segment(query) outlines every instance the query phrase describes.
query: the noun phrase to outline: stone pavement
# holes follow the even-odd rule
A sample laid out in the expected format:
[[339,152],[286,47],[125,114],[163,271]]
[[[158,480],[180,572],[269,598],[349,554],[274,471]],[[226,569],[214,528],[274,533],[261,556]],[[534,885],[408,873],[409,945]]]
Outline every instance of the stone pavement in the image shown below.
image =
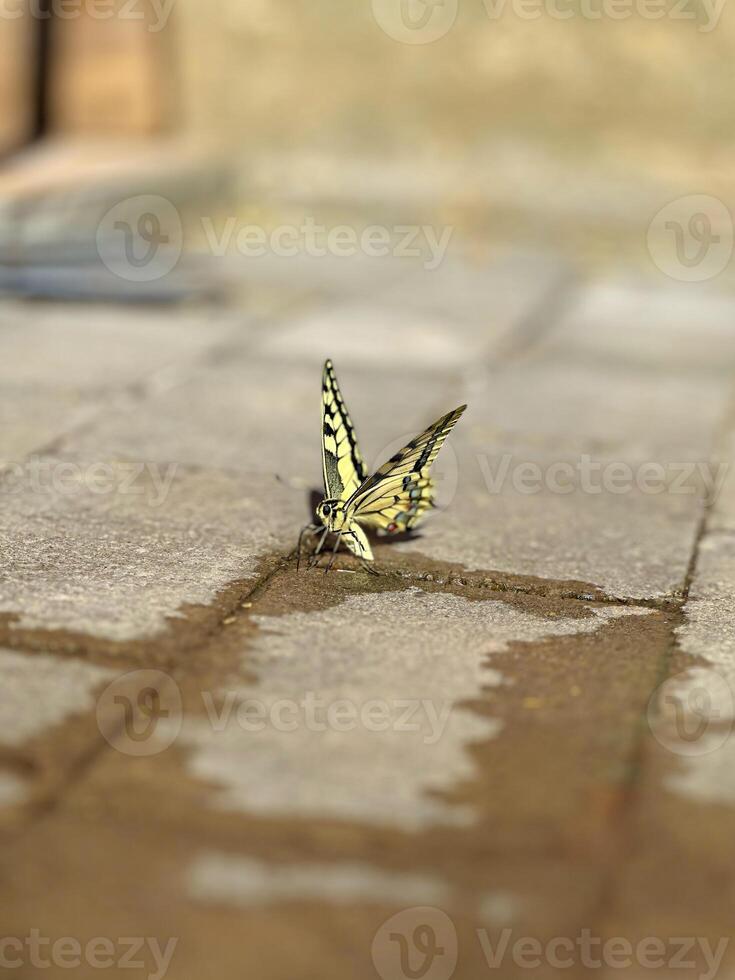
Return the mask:
[[[479,978],[483,976],[628,975],[675,976],[732,976],[733,822],[735,475],[731,473],[734,302],[711,289],[621,275],[586,281],[551,257],[515,251],[484,260],[453,256],[430,275],[398,260],[385,260],[378,291],[369,262],[305,288],[308,269],[291,277],[271,268],[262,309],[187,305],[173,311],[3,302],[0,306],[0,676],[0,871],[6,896],[2,952],[16,976],[90,977],[131,967],[137,976],[180,978]],[[333,574],[296,570],[292,549],[320,480],[318,419],[320,364],[332,356],[368,462],[376,465],[440,412],[466,400],[470,407],[436,462],[443,510],[414,538],[376,545],[377,579],[342,555]],[[693,937],[683,954],[676,937]]]

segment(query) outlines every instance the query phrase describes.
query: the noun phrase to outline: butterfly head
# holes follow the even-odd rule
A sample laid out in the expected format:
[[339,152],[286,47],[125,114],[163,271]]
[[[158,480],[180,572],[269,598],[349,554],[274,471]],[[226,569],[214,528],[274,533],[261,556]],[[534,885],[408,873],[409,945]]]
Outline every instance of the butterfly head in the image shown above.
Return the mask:
[[331,530],[337,531],[341,529],[344,523],[345,515],[344,503],[337,499],[324,498],[318,506],[316,510],[316,518],[318,522]]

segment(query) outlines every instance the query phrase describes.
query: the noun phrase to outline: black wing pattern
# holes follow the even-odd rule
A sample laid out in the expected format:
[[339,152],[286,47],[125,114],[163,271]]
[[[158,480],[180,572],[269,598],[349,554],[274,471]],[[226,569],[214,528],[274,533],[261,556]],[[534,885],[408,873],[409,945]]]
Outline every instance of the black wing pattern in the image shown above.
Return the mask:
[[357,489],[347,503],[347,508],[354,520],[389,534],[412,529],[433,505],[435,486],[428,473],[444,441],[467,407],[463,405],[441,417],[391,458]]
[[331,360],[327,360],[324,366],[322,378],[322,441],[323,475],[326,498],[345,501],[353,495],[358,488],[367,478],[367,470],[358,446],[354,429],[340,390]]

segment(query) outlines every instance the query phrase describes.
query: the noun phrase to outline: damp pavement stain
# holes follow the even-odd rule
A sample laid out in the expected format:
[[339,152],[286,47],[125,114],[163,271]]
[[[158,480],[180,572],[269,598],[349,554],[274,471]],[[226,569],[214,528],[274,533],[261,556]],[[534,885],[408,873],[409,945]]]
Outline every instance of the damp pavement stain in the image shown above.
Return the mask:
[[187,891],[190,898],[205,903],[224,903],[246,908],[291,901],[318,901],[333,904],[421,905],[427,903],[446,903],[451,894],[451,888],[432,874],[393,872],[358,863],[308,863],[277,865],[221,852],[207,852],[195,859],[187,873]]
[[20,746],[71,717],[88,711],[94,707],[94,692],[104,681],[116,676],[116,671],[80,661],[47,655],[26,655],[0,648],[0,745],[12,747]]
[[252,617],[259,629],[242,661],[243,670],[256,678],[256,683],[235,682],[212,697],[207,718],[188,718],[178,742],[189,750],[187,766],[193,776],[214,786],[210,804],[220,810],[270,816],[353,820],[414,831],[433,825],[467,826],[473,822],[473,808],[447,802],[440,796],[476,774],[467,746],[497,737],[502,727],[500,720],[481,716],[462,704],[482,695],[483,688],[507,682],[487,658],[507,650],[510,644],[594,632],[613,619],[650,611],[633,607],[592,608],[584,618],[543,618],[498,600],[471,600],[447,593],[427,593],[416,587],[404,591],[357,595],[327,610]]

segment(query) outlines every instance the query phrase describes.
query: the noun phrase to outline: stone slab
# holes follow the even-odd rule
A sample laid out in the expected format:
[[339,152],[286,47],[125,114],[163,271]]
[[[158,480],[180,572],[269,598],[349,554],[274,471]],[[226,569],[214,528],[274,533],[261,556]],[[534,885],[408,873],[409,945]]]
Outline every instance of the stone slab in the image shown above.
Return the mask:
[[1,612],[15,617],[13,628],[35,630],[63,630],[116,641],[149,638],[166,631],[168,617],[182,618],[184,605],[209,604],[231,581],[255,578],[260,557],[290,549],[308,512],[303,494],[262,475],[238,475],[173,467],[155,470],[142,464],[113,462],[103,474],[86,459],[48,457],[33,461],[39,466],[35,476],[31,466],[4,480],[0,514]]
[[684,609],[685,622],[677,631],[680,647],[684,652],[707,662],[735,680],[735,558],[735,537],[728,533],[709,532],[704,535],[698,548],[694,575]]
[[[704,507],[705,492],[693,467],[684,486],[674,483],[681,474],[659,463],[656,481],[649,484],[642,480],[649,459],[626,461],[626,452],[609,455],[559,448],[519,437],[506,442],[476,437],[472,431],[461,433],[464,418],[440,453],[436,463],[439,509],[430,515],[411,540],[393,542],[392,554],[415,553],[461,565],[470,570],[486,570],[587,583],[616,598],[663,598],[682,590]],[[473,421],[468,409],[467,425]]]
[[706,283],[677,283],[662,277],[655,281],[619,277],[598,280],[581,289],[572,297],[564,314],[543,339],[543,349],[550,354],[573,360],[593,359],[607,364],[616,363],[626,368],[635,365],[655,370],[656,377],[665,371],[683,372],[690,376],[693,371],[727,374],[735,367],[735,334],[732,327],[735,304],[731,295]]
[[716,458],[724,469],[726,474],[719,491],[708,514],[707,527],[709,531],[716,532],[731,533],[735,532],[735,469],[733,465],[735,449],[735,432],[729,430],[722,438],[717,447]]
[[42,450],[66,432],[88,421],[101,407],[101,399],[87,392],[64,388],[6,384],[3,388],[0,404],[0,464],[19,459],[31,452]]
[[[668,769],[659,777],[668,791],[701,804],[735,806],[735,740],[732,733],[735,719],[735,536],[729,533],[710,532],[704,535],[699,545],[694,575],[684,609],[684,622],[677,629],[678,648],[688,657],[687,666],[667,681],[658,694],[663,718],[657,718],[653,732],[670,752]],[[677,706],[676,715],[672,715],[672,704]]]
[[486,359],[508,342],[517,329],[527,328],[527,319],[539,312],[565,279],[566,270],[550,260],[533,256],[474,263],[451,256],[435,270],[418,269],[385,292],[305,314],[264,338],[260,350],[271,357],[316,363],[330,355],[337,363],[374,364],[386,371],[416,369],[438,372],[472,365],[477,359]]
[[207,311],[178,311],[174,317],[168,310],[118,308],[107,306],[40,304],[5,301],[0,304],[0,382],[4,384],[44,386],[110,393],[111,388],[131,384],[163,368],[202,356],[214,347],[227,342],[237,331],[239,323],[231,317]]
[[[91,459],[117,456],[275,475],[305,487],[322,487],[320,422],[321,402],[321,365],[285,363],[275,367],[271,362],[239,354],[202,368],[163,390],[151,393],[132,406],[125,405],[100,414],[93,424],[61,443],[64,450],[82,454]],[[456,403],[457,392],[450,379],[439,378],[428,386],[423,376],[413,371],[386,378],[377,370],[336,362],[340,383],[368,466],[375,468],[424,427]]]
[[582,362],[541,353],[498,366],[486,374],[478,371],[467,388],[468,412],[463,424],[477,442],[493,437],[510,438],[519,437],[547,447],[604,453],[623,459],[639,458],[655,461],[709,460],[719,423],[723,420],[729,404],[730,387],[727,379],[659,373],[652,376],[650,371],[636,366]]
[[112,677],[116,671],[82,661],[38,654],[28,655],[0,648],[0,745],[7,747],[18,747],[57,726],[71,716],[84,713],[94,708],[93,692],[107,679]]

